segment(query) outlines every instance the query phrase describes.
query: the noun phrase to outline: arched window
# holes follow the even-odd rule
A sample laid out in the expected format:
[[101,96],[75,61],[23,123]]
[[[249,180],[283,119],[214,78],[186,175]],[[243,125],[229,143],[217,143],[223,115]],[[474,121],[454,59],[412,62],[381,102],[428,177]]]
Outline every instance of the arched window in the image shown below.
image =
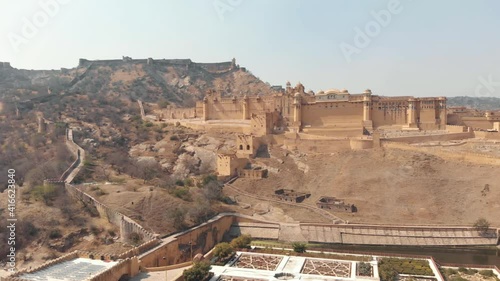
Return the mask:
[[243,150],[243,145],[240,145],[239,148],[241,150]]
[[247,150],[250,150],[250,145],[247,145]]

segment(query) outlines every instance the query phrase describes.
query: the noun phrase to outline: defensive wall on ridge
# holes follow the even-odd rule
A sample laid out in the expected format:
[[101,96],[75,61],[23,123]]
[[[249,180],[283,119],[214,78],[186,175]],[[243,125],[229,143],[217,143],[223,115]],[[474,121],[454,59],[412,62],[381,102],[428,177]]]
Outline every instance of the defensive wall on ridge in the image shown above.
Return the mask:
[[[66,144],[71,153],[75,156],[76,160],[71,165],[63,174],[61,178],[64,182],[65,189],[71,197],[81,202],[86,206],[93,209],[99,213],[100,217],[106,219],[115,226],[119,227],[121,239],[123,241],[127,241],[131,233],[136,233],[140,235],[143,240],[147,242],[157,239],[157,235],[151,232],[146,230],[136,222],[127,216],[113,210],[107,206],[101,203],[93,197],[74,186],[71,183],[74,178],[83,166],[85,159],[85,151],[73,141],[73,130],[67,129]],[[66,173],[68,176],[65,177]]]
[[81,58],[80,57],[78,67],[87,67],[91,65],[98,66],[120,65],[125,64],[141,64],[154,65],[177,66],[181,66],[187,69],[198,67],[210,73],[216,74],[225,73],[233,70],[239,68],[236,64],[235,59],[231,61],[212,63],[198,63],[194,62],[190,59],[155,59],[151,58],[143,59],[134,59],[125,56],[121,59],[101,60],[89,60]]

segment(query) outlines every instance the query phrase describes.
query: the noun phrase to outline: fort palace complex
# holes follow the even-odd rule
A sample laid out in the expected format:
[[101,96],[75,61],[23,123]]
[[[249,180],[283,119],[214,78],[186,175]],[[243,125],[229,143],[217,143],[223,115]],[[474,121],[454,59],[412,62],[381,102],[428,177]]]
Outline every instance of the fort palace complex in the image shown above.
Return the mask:
[[314,94],[313,92],[305,93],[303,85],[299,83],[296,87],[291,87],[288,81],[286,88],[272,95],[265,96],[223,97],[219,94],[214,92],[209,92],[205,98],[197,103],[195,108],[170,108],[162,111],[162,118],[175,119],[184,119],[199,118],[203,120],[250,120],[252,115],[262,115],[266,113],[271,113],[271,121],[273,130],[287,130],[327,136],[356,136],[367,134],[377,128],[391,126],[401,129],[414,130],[444,130],[446,125],[446,97],[413,98],[408,96],[394,97],[385,97],[372,94],[371,89],[359,94],[351,94],[345,89],[340,90],[334,89]]
[[217,157],[217,172],[220,177],[234,177],[261,178],[266,176],[266,171],[257,167],[252,167],[250,160],[255,157],[262,145],[283,145],[286,149],[312,153],[331,153],[347,149],[362,149],[380,147],[382,142],[401,142],[412,143],[430,141],[446,141],[478,137],[500,139],[499,133],[489,134],[480,131],[498,131],[500,115],[493,112],[487,112],[482,115],[471,117],[463,109],[447,108],[446,97],[430,97],[418,98],[409,96],[389,97],[375,95],[368,89],[360,94],[351,94],[345,89],[334,89],[319,93],[306,92],[303,85],[299,83],[293,88],[288,81],[285,89],[279,86],[271,87],[274,93],[269,95],[241,96],[222,96],[219,92],[211,91],[192,108],[184,108],[170,107],[156,111],[151,118],[159,121],[176,122],[191,128],[207,131],[223,131],[236,133],[236,151],[219,151]]

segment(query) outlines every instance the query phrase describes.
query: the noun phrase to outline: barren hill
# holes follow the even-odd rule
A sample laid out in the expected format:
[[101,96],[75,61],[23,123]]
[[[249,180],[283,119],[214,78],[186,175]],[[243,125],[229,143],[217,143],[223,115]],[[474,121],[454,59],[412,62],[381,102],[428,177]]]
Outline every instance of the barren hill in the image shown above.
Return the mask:
[[209,89],[217,89],[228,95],[232,94],[241,95],[246,94],[250,95],[258,93],[266,94],[270,92],[270,87],[244,68],[240,68],[235,62],[209,63],[196,63],[189,60],[133,60],[126,57],[122,60],[90,61],[81,59],[78,67],[70,69],[52,70],[24,70],[8,67],[0,67],[0,101],[9,102],[18,102],[30,100],[35,104],[46,102],[54,98],[60,98],[64,95],[70,95],[74,93],[80,93],[104,95],[115,94],[120,96],[152,102],[164,100],[180,105],[190,105],[195,100],[201,98]]
[[[272,168],[269,178],[258,180],[240,179],[234,184],[252,193],[269,196],[277,189],[284,188],[311,193],[311,197],[303,203],[312,204],[322,196],[333,196],[356,205],[359,211],[353,214],[335,213],[341,217],[352,222],[387,224],[448,224],[471,225],[480,217],[486,218],[494,225],[500,225],[500,221],[497,215],[500,211],[500,198],[498,166],[480,165],[443,159],[430,154],[394,149],[353,151],[324,155],[287,154],[279,148],[274,148],[272,154],[284,162],[274,158],[258,160]],[[299,220],[311,220],[310,214],[296,212],[289,215]]]

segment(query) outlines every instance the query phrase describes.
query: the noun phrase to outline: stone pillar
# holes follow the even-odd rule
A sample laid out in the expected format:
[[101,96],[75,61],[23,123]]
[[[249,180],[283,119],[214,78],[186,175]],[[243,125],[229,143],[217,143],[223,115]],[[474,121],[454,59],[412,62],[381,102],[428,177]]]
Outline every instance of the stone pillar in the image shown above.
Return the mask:
[[294,97],[294,101],[293,106],[294,104],[294,110],[293,114],[294,118],[294,123],[300,127],[301,125],[301,101],[300,94],[298,93],[296,93]]
[[208,120],[208,99],[206,96],[203,100],[203,120]]
[[416,117],[416,109],[417,111],[416,104],[416,100],[412,98],[408,100],[408,127],[415,127],[417,126]]
[[447,120],[447,98],[445,97],[440,97],[439,100],[439,115],[440,123],[439,125],[440,129],[444,129],[446,128]]
[[37,117],[38,123],[38,133],[43,134],[46,132],[46,125],[44,120],[43,117],[39,116]]
[[367,89],[366,91],[365,89],[363,100],[363,121],[371,121],[371,90]]
[[245,95],[243,101],[243,120],[247,120],[250,119],[249,116],[249,99],[247,95]]

